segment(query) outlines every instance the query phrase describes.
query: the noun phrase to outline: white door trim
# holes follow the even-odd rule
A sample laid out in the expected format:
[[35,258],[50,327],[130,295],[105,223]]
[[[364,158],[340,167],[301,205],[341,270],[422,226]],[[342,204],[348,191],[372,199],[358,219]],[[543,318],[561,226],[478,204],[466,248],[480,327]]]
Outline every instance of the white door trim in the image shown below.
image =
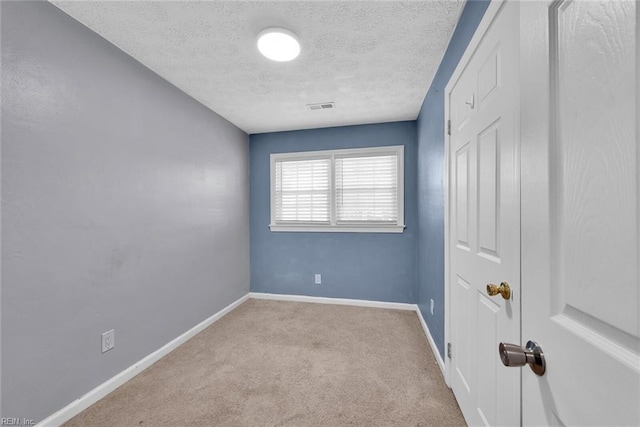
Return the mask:
[[446,384],[451,388],[450,379],[451,372],[450,367],[450,359],[447,354],[447,343],[451,342],[450,331],[451,320],[449,316],[450,312],[450,257],[450,226],[451,222],[449,216],[451,211],[450,206],[450,173],[449,169],[450,153],[450,141],[451,137],[448,133],[448,122],[450,118],[449,99],[450,94],[458,79],[459,79],[490,26],[507,0],[492,0],[484,15],[445,88],[444,105],[445,113],[444,132],[445,150],[443,174],[443,181],[445,201],[444,224],[444,286],[445,308],[445,340],[444,344],[445,350],[445,367],[444,376]]

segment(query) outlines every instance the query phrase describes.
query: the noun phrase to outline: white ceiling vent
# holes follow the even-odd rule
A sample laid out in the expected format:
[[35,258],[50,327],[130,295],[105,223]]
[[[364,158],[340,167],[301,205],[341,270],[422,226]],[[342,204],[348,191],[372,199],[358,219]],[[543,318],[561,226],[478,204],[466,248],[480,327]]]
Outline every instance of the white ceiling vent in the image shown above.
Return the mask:
[[307,107],[310,110],[317,110],[330,109],[334,109],[335,107],[335,103],[333,102],[326,102],[324,103],[312,104],[308,104]]

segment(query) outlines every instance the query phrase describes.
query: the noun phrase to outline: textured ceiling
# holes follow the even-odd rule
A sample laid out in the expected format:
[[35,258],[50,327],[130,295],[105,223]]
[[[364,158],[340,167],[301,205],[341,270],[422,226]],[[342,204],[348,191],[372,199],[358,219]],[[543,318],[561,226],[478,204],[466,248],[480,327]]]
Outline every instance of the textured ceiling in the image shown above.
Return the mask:
[[[464,0],[415,1],[120,1],[51,1],[58,7],[191,96],[249,133],[254,133],[415,119],[457,21]],[[298,59],[287,63],[273,62],[261,56],[256,48],[256,36],[262,29],[274,26],[285,27],[298,35],[302,50]],[[336,109],[309,111],[306,104],[335,101]]]

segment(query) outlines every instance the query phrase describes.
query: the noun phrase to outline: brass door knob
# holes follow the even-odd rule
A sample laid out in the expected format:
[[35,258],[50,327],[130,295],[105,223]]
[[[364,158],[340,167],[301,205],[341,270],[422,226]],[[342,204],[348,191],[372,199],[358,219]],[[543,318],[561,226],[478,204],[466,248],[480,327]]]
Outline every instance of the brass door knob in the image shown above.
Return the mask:
[[500,294],[501,294],[504,299],[507,300],[511,297],[510,287],[507,282],[502,282],[499,286],[492,284],[488,284],[486,287],[487,294],[490,296],[494,296]]
[[506,366],[511,367],[520,367],[525,365],[529,365],[533,372],[540,376],[544,375],[546,368],[546,364],[544,354],[541,347],[535,341],[528,341],[528,342],[525,348],[515,344],[503,343],[499,343],[499,352],[502,363]]

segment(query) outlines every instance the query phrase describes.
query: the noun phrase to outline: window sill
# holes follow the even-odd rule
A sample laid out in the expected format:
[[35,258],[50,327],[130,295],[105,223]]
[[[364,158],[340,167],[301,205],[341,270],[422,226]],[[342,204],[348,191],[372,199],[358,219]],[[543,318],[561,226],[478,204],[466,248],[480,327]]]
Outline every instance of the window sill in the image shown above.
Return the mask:
[[269,225],[271,232],[311,232],[342,233],[402,233],[406,227],[405,225],[379,226],[371,225],[365,226],[343,225],[323,225]]

